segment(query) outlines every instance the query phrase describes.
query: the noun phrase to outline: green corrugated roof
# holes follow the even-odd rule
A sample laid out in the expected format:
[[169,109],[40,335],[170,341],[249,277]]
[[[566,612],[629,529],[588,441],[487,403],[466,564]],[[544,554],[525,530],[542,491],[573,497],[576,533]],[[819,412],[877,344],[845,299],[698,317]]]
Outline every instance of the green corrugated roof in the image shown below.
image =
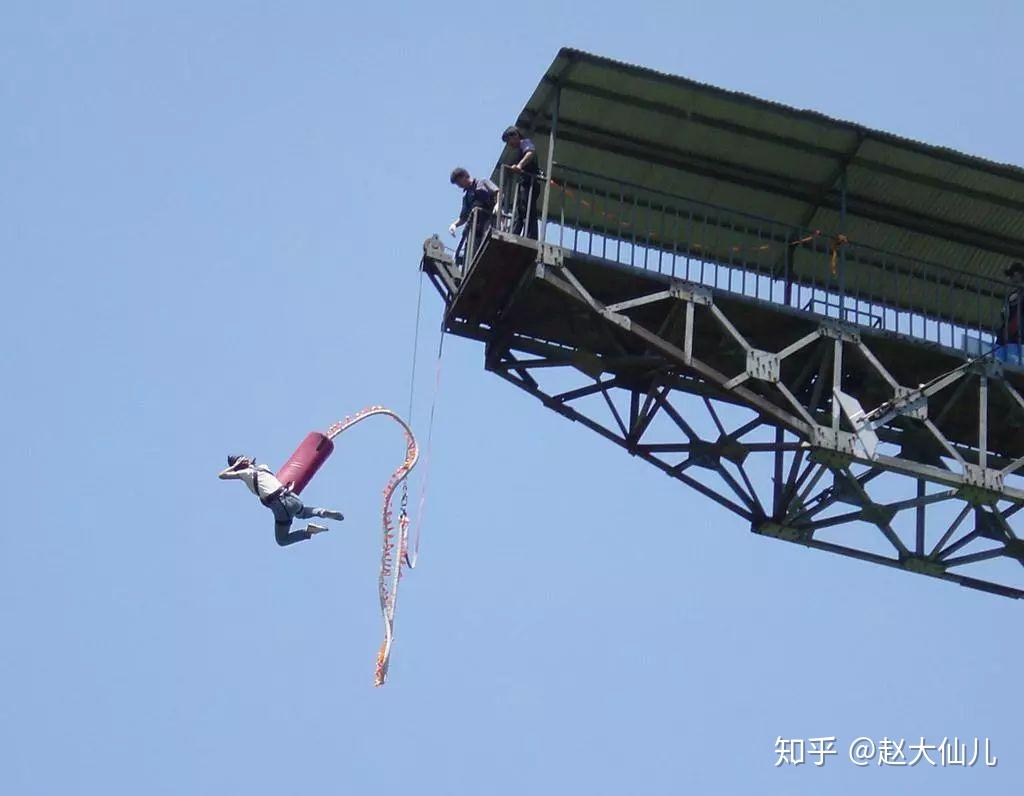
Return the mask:
[[[551,123],[556,84],[561,90],[555,159],[558,164],[777,221],[780,225],[847,233],[852,243],[950,267],[966,275],[1000,279],[1009,260],[1024,259],[1024,169],[991,161],[746,95],[571,49],[561,49],[519,117],[519,124],[534,134],[543,160]],[[841,230],[839,179],[846,171],[847,219]],[[878,277],[856,273],[856,263],[847,267],[852,282]]]

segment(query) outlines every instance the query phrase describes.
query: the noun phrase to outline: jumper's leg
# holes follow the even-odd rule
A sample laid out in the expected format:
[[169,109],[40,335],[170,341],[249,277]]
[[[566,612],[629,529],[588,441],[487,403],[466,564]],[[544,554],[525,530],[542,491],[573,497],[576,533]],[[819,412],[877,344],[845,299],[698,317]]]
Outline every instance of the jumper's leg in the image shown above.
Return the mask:
[[301,518],[318,517],[340,521],[344,520],[344,514],[338,511],[324,508],[313,508],[311,509],[305,509],[305,513],[298,515]]
[[290,531],[291,526],[291,522],[275,522],[275,538],[278,545],[284,547],[311,538],[312,534],[309,530]]
[[302,519],[308,519],[316,517],[320,517],[339,521],[344,519],[344,515],[340,512],[333,510],[316,507],[308,507],[304,505],[298,497],[293,494],[289,494],[282,500],[291,517]]

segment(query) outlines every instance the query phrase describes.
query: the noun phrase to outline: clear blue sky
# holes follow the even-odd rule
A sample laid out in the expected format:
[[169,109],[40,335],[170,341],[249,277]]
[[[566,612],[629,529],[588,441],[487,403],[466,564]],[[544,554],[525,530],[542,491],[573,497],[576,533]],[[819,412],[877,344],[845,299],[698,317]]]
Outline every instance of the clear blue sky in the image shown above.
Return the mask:
[[[0,28],[0,248],[4,275],[0,471],[7,505],[0,544],[0,792],[7,794],[622,794],[1019,793],[1024,767],[1020,700],[1021,604],[752,536],[740,521],[484,372],[479,345],[448,341],[422,567],[405,581],[391,681],[382,691],[370,688],[380,625],[375,594],[378,492],[402,444],[384,422],[354,429],[307,495],[349,515],[335,532],[283,551],[273,543],[269,514],[237,485],[214,480],[225,454],[237,448],[279,463],[305,433],[372,402],[405,407],[421,240],[449,223],[459,200],[446,178],[454,164],[485,171],[498,155],[497,133],[515,117],[560,45],[574,46],[992,158],[1022,163],[1021,7],[1010,2],[940,3],[593,3],[579,4],[97,3],[6,3]],[[773,769],[775,736],[906,737],[957,735],[990,737],[1001,762],[995,769],[858,769],[841,757],[819,768]],[[433,346],[440,301],[425,295],[424,354]]]

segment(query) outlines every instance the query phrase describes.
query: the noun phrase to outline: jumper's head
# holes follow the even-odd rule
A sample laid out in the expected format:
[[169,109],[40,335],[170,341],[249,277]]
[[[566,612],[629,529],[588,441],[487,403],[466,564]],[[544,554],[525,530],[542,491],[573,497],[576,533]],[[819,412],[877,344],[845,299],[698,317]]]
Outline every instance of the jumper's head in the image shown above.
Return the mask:
[[522,139],[522,132],[515,126],[509,126],[502,134],[501,139],[510,147],[518,147]]
[[227,458],[227,463],[230,468],[249,466],[253,461],[252,457],[241,455],[229,455]]
[[451,184],[455,185],[464,190],[469,187],[471,181],[471,177],[468,171],[462,167],[457,167],[451,172],[450,179]]
[[1024,262],[1016,261],[1005,269],[1004,273],[1012,282],[1017,283],[1024,282]]

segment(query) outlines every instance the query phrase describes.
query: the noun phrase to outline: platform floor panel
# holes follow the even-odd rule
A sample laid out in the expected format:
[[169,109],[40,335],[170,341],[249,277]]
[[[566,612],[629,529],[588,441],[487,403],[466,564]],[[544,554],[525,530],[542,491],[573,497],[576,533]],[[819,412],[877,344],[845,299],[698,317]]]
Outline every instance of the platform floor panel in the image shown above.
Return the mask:
[[511,241],[510,236],[492,235],[484,242],[483,247],[467,274],[448,312],[450,317],[456,317],[474,324],[492,325],[525,273],[533,266],[537,258],[536,244],[531,245],[527,242]]

